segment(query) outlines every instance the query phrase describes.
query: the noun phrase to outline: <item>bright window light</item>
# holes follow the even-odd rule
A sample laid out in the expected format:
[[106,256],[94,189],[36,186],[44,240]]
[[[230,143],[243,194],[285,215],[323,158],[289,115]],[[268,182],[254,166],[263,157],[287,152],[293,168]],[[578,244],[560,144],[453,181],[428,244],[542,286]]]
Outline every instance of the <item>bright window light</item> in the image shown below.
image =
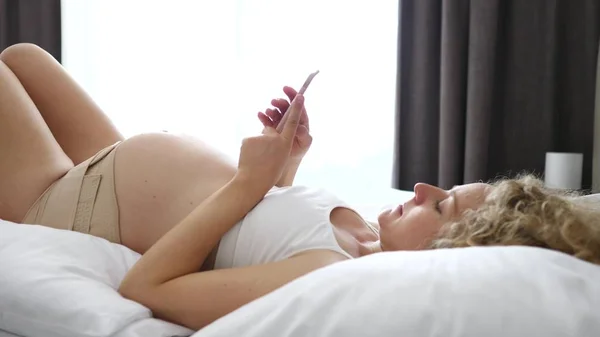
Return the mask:
[[314,142],[297,177],[297,183],[321,186],[339,191],[359,203],[374,190],[391,187],[398,14],[397,0],[303,0],[176,0],[172,1],[132,0],[63,0],[63,63],[72,76],[84,87],[115,123],[125,136],[161,130],[192,135],[211,144],[236,160],[242,138],[259,133],[262,128],[255,115],[269,106],[271,98],[282,97],[281,87],[288,85],[298,88],[310,72],[321,70],[305,95]]

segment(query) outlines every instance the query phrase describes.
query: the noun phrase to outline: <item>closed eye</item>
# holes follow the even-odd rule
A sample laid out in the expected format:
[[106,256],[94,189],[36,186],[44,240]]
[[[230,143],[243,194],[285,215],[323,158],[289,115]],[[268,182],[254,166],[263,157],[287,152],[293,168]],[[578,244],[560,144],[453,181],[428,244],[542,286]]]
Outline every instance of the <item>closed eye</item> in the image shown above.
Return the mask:
[[436,211],[440,214],[442,214],[441,205],[440,207],[441,201],[436,201],[435,203],[435,207]]

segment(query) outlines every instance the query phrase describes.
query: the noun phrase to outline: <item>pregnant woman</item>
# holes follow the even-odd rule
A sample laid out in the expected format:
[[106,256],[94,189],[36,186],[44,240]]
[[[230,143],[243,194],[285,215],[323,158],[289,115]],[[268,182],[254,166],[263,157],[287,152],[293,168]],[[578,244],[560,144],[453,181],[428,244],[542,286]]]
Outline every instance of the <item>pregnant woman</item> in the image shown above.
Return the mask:
[[311,144],[307,113],[304,108],[304,97],[291,88],[283,88],[288,99],[274,99],[271,108],[258,115],[264,127],[263,134],[244,140],[238,164],[230,163],[224,156],[197,140],[161,133],[136,136],[125,140],[98,107],[49,54],[34,45],[21,44],[7,48],[0,57],[0,218],[24,224],[37,224],[95,235],[128,247],[144,255],[126,276],[119,290],[125,296],[150,308],[156,317],[197,329],[308,272],[341,261],[387,250],[409,250],[480,245],[529,245],[558,250],[595,263],[600,260],[600,231],[598,211],[575,198],[545,190],[539,180],[532,177],[501,181],[491,185],[481,183],[458,186],[449,191],[425,184],[416,184],[413,200],[380,214],[378,223],[369,223],[341,200],[321,189],[292,185],[296,171]]

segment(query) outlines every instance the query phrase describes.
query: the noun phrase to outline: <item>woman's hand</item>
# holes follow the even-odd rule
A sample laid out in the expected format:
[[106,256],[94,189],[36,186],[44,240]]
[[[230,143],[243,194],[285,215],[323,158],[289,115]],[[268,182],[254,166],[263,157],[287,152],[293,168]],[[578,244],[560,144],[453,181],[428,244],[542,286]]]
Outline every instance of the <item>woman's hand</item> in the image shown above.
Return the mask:
[[285,170],[289,160],[292,149],[296,142],[297,134],[304,109],[304,96],[295,94],[291,105],[287,111],[285,120],[279,120],[280,131],[278,131],[274,125],[265,125],[262,135],[244,139],[241,149],[238,167],[237,177],[243,180],[254,188],[262,189],[265,193],[278,182]]
[[[303,105],[299,121],[299,125],[295,136],[290,156],[293,162],[299,163],[307,152],[312,144],[312,136],[310,135],[309,120],[305,107]],[[286,117],[290,104],[287,99],[281,98],[271,100],[271,103],[274,108],[269,108],[264,112],[259,112],[258,117],[265,128],[270,127],[280,130],[280,124],[288,118]],[[286,86],[282,89],[290,101],[293,101],[297,94],[296,90],[290,87]]]

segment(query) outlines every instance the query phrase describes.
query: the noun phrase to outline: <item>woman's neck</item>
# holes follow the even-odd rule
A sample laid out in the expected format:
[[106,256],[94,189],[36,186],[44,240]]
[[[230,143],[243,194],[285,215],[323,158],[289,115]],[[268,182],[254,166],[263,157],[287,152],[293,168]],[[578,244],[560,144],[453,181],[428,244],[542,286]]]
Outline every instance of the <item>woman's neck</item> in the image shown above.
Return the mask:
[[360,257],[370,255],[375,253],[379,253],[383,251],[379,240],[375,241],[371,241],[362,243],[359,243],[359,253]]
[[359,245],[359,254],[362,258],[362,256],[370,255],[374,253],[382,252],[381,243],[379,239],[379,224],[367,221],[361,218],[364,222],[364,226],[370,230],[374,234],[373,236],[364,238],[362,241],[357,238],[357,241]]
[[336,237],[342,249],[346,250],[347,252],[355,257],[360,257],[382,251],[381,250],[379,239],[379,226],[368,222],[362,218],[359,214],[350,209],[340,207],[332,211],[330,215],[330,220],[335,229]]

